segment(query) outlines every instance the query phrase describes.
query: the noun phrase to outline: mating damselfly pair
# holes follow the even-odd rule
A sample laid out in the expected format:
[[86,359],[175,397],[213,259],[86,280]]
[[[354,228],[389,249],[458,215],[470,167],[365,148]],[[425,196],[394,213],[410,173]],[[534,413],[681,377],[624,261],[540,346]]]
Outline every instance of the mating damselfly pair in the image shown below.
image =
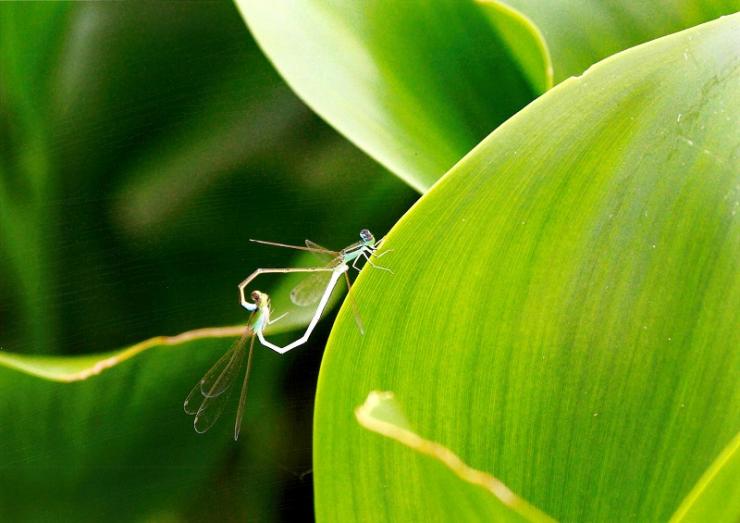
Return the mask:
[[[324,311],[339,279],[344,276],[349,297],[351,283],[348,273],[350,267],[360,271],[358,264],[363,260],[375,268],[390,272],[388,268],[378,265],[372,261],[392,251],[377,252],[383,240],[377,241],[369,230],[363,228],[360,232],[360,240],[338,251],[329,250],[307,239],[305,247],[260,240],[249,240],[257,243],[312,252],[324,261],[325,265],[319,267],[291,268],[258,268],[239,284],[240,303],[250,314],[244,333],[191,390],[184,403],[185,412],[194,416],[194,427],[197,433],[203,433],[213,426],[223,411],[230,395],[233,383],[239,374],[246,356],[246,369],[243,380],[234,429],[234,440],[238,439],[245,406],[249,376],[251,371],[253,351],[256,338],[264,346],[282,354],[307,342]],[[255,290],[248,294],[247,288],[259,275],[272,273],[284,274],[291,273],[310,273],[308,277],[291,290],[290,298],[294,305],[303,307],[317,305],[313,315],[305,331],[301,337],[282,347],[276,345],[265,338],[264,329],[281,319],[285,314],[273,319],[270,298],[266,293]],[[364,335],[364,327],[356,304],[352,302],[353,311],[360,333]]]

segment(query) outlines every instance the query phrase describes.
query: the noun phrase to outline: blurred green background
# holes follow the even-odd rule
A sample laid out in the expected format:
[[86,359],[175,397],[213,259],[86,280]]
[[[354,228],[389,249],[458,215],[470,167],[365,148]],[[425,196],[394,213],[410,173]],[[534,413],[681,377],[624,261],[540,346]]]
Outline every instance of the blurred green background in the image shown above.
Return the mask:
[[[293,253],[249,244],[249,237],[301,243],[306,236],[336,249],[355,240],[361,226],[383,233],[418,196],[326,125],[295,97],[255,45],[235,7],[230,2],[157,2],[153,3],[16,3],[0,5],[0,346],[5,352],[66,355],[111,351],[159,334],[171,335],[197,327],[240,324],[246,317],[237,300],[237,283],[258,266],[292,264]],[[0,489],[0,517],[46,519],[52,514],[96,518],[152,517],[151,509],[130,496],[129,478],[139,477],[161,506],[156,520],[206,517],[295,520],[296,515],[311,515],[311,417],[315,379],[329,324],[327,320],[309,345],[282,359],[258,354],[250,404],[239,446],[226,436],[233,426],[233,410],[227,410],[215,438],[226,461],[215,477],[209,463],[182,474],[181,484],[145,484],[154,467],[188,467],[188,462],[157,465],[156,446],[147,454],[131,451],[130,470],[113,470],[103,462],[84,481],[62,466],[85,468],[74,456],[58,456],[17,427],[62,414],[71,388],[85,392],[88,383],[65,387],[20,375],[0,380],[0,393],[9,401],[17,394],[47,397],[33,418],[16,419],[6,407],[0,427],[0,473],[11,487]],[[168,431],[192,430],[180,406],[189,388],[228,345],[230,340],[213,340],[213,349],[160,393],[172,396],[172,409],[149,421],[160,425],[164,447]],[[64,485],[83,487],[87,484],[108,485],[107,496],[83,510],[72,506],[79,493],[65,493]],[[59,495],[47,513],[34,506],[35,483],[59,475]],[[270,418],[280,441],[268,441],[251,430],[260,414]],[[100,401],[100,409],[120,408],[120,401]],[[137,366],[122,370],[136,381]],[[84,460],[86,442],[75,441]],[[263,388],[280,394],[267,400]],[[107,433],[95,445],[106,445]]]
[[[257,265],[284,261],[286,254],[248,244],[249,237],[301,242],[304,235],[339,247],[354,240],[362,225],[381,231],[413,201],[414,194],[351,146],[315,116],[288,89],[257,48],[231,3],[160,3],[148,5],[72,4],[3,6],[2,144],[3,202],[3,348],[16,352],[77,353],[118,347],[152,335],[193,327],[239,321],[244,316],[235,305],[235,285]],[[384,209],[372,217],[367,213],[381,205]],[[44,325],[37,325],[38,311],[43,311]]]

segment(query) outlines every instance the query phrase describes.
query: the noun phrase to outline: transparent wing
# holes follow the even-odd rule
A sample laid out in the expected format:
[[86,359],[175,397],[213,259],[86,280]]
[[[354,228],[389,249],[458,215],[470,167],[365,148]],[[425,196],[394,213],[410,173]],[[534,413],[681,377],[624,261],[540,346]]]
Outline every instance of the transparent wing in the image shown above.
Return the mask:
[[188,395],[184,403],[184,409],[186,413],[192,415],[196,414],[202,403],[204,398],[217,396],[223,393],[229,386],[233,380],[239,361],[239,355],[248,335],[251,331],[247,331],[240,339],[233,343],[229,350],[223,355],[195,385]]
[[184,402],[184,411],[189,415],[195,415],[200,407],[202,403],[203,397],[200,391],[200,382],[198,382],[192,389],[186,398]]
[[247,339],[251,334],[251,330],[247,329],[240,339],[234,342],[231,347],[227,352],[206,374],[200,381],[201,394],[205,397],[214,397],[223,393],[231,384],[238,371],[239,358],[243,355],[243,348]]
[[255,340],[254,335],[251,340],[248,354],[246,370],[244,376],[236,418],[234,430],[234,438],[237,442],[240,433],[242,420],[244,412],[248,387],[248,383],[251,371],[253,351]]
[[[237,346],[234,358],[214,384],[214,387],[221,386],[221,380],[230,382],[223,386],[223,393],[216,395],[211,395],[205,396],[195,415],[193,424],[196,432],[203,433],[210,429],[222,413],[227,403],[233,389],[230,385],[241,368],[245,353],[243,349],[243,342]],[[246,337],[241,339],[247,341]]]
[[287,244],[276,242],[252,239],[249,240],[252,242],[272,246],[292,249],[312,252],[325,254],[334,257],[340,253],[321,247],[311,241],[311,245],[307,245],[306,247]]
[[338,257],[340,253],[326,248],[310,240],[306,239],[305,243],[308,249],[319,259],[323,262],[328,264],[334,260]]
[[332,271],[322,271],[313,273],[291,290],[290,299],[295,305],[303,307],[315,304],[319,301],[331,279]]
[[230,388],[228,392],[219,396],[204,399],[202,404],[195,416],[193,423],[194,428],[197,433],[204,433],[210,429],[220,417],[224,410],[230,395]]
[[202,391],[207,379],[211,376],[219,377],[227,365],[232,360],[235,355],[235,347],[233,347],[223,355],[213,366],[204,377],[195,384],[185,400],[184,405],[184,409],[187,414],[192,415],[196,414],[206,396]]

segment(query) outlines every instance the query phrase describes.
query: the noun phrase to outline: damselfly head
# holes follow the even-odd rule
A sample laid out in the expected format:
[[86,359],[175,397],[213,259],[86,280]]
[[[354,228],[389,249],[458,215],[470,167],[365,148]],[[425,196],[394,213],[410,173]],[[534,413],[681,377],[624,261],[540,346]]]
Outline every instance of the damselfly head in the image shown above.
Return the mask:
[[265,293],[256,290],[251,293],[251,298],[253,303],[257,304],[259,308],[269,307],[270,303],[269,295]]
[[374,237],[372,233],[367,229],[362,229],[360,232],[360,237],[363,242],[368,243],[374,242]]

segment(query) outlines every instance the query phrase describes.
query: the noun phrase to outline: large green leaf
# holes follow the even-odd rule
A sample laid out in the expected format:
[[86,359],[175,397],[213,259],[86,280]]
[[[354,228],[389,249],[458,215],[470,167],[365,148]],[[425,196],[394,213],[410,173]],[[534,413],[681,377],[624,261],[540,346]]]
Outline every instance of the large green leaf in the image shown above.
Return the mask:
[[553,68],[557,80],[580,73],[590,65],[612,53],[735,10],[737,1],[669,0],[648,5],[640,1],[621,2],[516,0],[512,1],[436,0],[432,2],[314,2],[299,0],[274,4],[251,0],[235,0],[259,44],[294,91],[323,118],[370,155],[417,190],[424,191],[503,120],[552,84]]
[[340,313],[324,356],[317,395],[314,442],[316,509],[320,521],[345,521],[357,514],[376,514],[386,520],[434,519],[423,511],[429,496],[420,468],[358,427],[351,414],[370,389],[393,390],[415,416],[415,427],[430,439],[455,450],[472,468],[489,471],[526,500],[557,519],[588,521],[665,521],[740,427],[738,312],[740,308],[738,205],[738,151],[740,14],[648,43],[612,57],[552,89],[489,136],[413,207],[386,238],[392,252],[380,260],[395,274],[366,268],[353,291],[366,320],[366,336],[359,337],[346,306]]

